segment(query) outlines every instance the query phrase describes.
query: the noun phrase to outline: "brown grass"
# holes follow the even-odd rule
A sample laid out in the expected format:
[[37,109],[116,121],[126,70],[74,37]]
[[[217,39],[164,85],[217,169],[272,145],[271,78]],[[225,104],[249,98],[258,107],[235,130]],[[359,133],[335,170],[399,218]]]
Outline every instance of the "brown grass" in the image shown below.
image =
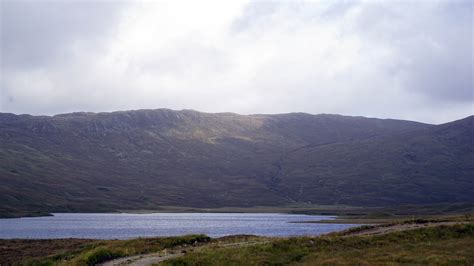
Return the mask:
[[24,261],[40,259],[45,257],[82,250],[88,245],[100,242],[96,240],[74,239],[65,239],[43,240],[27,240],[21,239],[19,240],[0,240],[0,265],[8,265]]

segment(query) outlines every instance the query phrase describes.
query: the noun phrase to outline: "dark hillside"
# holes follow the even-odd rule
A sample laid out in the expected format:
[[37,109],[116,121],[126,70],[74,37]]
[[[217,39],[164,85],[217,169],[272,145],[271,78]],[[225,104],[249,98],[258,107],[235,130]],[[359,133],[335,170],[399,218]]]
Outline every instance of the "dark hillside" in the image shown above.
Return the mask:
[[471,201],[473,166],[472,117],[438,127],[409,121],[328,115],[312,115],[301,113],[274,115],[240,115],[229,113],[209,114],[189,110],[177,111],[160,109],[103,113],[76,113],[50,116],[0,114],[0,205],[3,211],[107,211],[119,209],[154,209],[164,205],[204,207],[233,206],[278,205],[294,202],[311,202],[317,204],[383,205],[401,203]]
[[298,201],[304,201],[331,204],[370,205],[393,205],[403,203],[416,203],[421,204],[437,202],[474,202],[474,129],[474,117],[472,116],[461,120],[420,130],[343,143],[304,148],[288,154],[284,159],[282,174],[282,190],[292,191]]

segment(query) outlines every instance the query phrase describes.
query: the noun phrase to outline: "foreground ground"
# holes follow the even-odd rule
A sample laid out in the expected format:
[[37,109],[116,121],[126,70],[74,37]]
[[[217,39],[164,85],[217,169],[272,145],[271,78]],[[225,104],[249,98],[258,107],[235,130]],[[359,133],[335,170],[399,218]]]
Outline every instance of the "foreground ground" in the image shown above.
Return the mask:
[[450,222],[434,223],[423,221],[412,223],[372,226],[364,226],[341,233],[337,233],[319,237],[305,237],[281,239],[256,245],[241,247],[207,247],[198,252],[188,253],[184,256],[166,261],[166,265],[248,265],[275,264],[280,265],[295,264],[310,265],[333,264],[366,265],[395,264],[419,264],[472,265],[474,261],[474,226],[473,222],[459,223]]
[[386,264],[417,264],[474,265],[474,215],[430,219],[414,219],[384,223],[379,225],[363,226],[338,233],[317,237],[271,238],[248,236],[236,236],[213,239],[200,235],[179,237],[105,241],[95,240],[0,240],[0,265],[16,264],[31,265],[91,265],[101,263],[108,265],[130,264],[135,265],[147,265],[161,263],[168,265],[234,265],[293,264],[311,265],[318,264],[355,264],[359,265]]

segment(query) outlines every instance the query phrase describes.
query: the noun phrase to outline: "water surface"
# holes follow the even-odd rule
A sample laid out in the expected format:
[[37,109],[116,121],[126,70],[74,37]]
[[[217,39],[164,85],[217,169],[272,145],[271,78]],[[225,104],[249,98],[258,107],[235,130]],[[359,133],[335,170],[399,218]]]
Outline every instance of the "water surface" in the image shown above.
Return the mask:
[[214,237],[239,234],[248,234],[264,236],[289,236],[316,235],[345,229],[356,225],[344,224],[294,223],[300,221],[330,220],[335,217],[268,213],[154,213],[150,214],[74,213],[55,213],[54,216],[26,218],[0,219],[0,238],[28,238],[32,239],[65,238],[117,239],[123,239],[140,237],[173,236],[202,233]]

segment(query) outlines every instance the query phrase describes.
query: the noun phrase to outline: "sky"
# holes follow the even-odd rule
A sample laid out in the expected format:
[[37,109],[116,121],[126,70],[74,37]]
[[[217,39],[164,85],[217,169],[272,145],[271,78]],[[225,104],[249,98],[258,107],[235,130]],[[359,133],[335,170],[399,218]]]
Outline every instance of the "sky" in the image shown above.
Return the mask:
[[282,1],[278,2],[246,1],[173,1],[166,2],[146,1],[17,1],[1,0],[0,7],[0,87],[0,111],[21,114],[49,115],[80,111],[98,112],[122,110],[168,108],[177,110],[190,109],[206,112],[233,112],[242,114],[303,112],[315,114],[324,113],[403,119],[439,124],[474,114],[473,59],[473,5],[471,1],[452,0],[384,1]]

